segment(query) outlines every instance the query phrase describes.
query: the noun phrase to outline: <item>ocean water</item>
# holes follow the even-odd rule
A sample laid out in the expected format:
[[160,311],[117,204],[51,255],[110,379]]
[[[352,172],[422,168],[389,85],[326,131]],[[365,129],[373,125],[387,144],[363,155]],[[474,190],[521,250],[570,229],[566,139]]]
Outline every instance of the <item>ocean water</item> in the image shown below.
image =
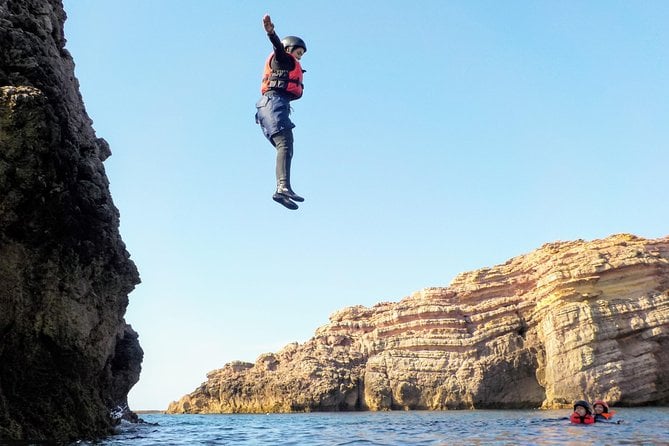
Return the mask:
[[147,424],[122,424],[117,435],[100,442],[78,442],[79,445],[141,446],[156,445],[232,445],[236,446],[253,445],[347,446],[466,445],[669,445],[669,408],[623,408],[618,410],[615,418],[625,421],[620,424],[571,425],[568,420],[569,410],[551,411],[457,411],[365,412],[245,415],[181,415],[147,414],[141,416]]

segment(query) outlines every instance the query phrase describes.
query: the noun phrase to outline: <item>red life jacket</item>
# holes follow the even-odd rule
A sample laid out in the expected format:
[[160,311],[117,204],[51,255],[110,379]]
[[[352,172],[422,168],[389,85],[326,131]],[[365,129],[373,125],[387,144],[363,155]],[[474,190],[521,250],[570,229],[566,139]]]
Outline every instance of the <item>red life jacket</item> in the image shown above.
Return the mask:
[[278,90],[287,92],[295,99],[299,99],[303,93],[303,71],[299,62],[292,54],[288,53],[294,60],[296,66],[291,70],[284,70],[272,69],[271,64],[274,54],[272,53],[268,58],[265,64],[261,87],[261,93],[263,94],[269,90]]
[[593,416],[589,414],[587,414],[582,417],[579,414],[575,412],[571,415],[570,419],[571,423],[578,424],[593,424],[595,421]]
[[615,413],[615,411],[611,411],[607,413],[605,412],[600,414],[596,414],[596,418],[598,415],[607,420],[610,420],[613,416]]

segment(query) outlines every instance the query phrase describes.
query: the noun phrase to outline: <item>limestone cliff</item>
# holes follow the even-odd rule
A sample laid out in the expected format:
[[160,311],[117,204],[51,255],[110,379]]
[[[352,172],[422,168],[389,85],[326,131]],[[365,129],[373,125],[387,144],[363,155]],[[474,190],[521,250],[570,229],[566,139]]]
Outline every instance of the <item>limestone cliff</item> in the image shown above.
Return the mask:
[[192,393],[169,405],[169,413],[258,412],[286,412],[290,411],[563,407],[576,399],[603,398],[617,405],[665,404],[669,402],[669,237],[650,241],[630,235],[616,235],[602,240],[549,243],[529,254],[514,258],[501,265],[458,275],[447,288],[426,288],[396,303],[380,303],[370,308],[355,306],[338,311],[305,344],[290,344],[279,352],[260,355],[255,364],[235,362],[207,374],[208,380]]
[[112,201],[103,162],[110,154],[107,142],[96,137],[80,95],[72,58],[65,48],[63,4],[58,0],[0,0],[0,439],[49,439],[64,440],[108,434],[113,423],[109,411],[127,404],[127,393],[138,379],[143,354],[134,331],[124,320],[129,293],[139,281],[138,273],[119,235],[119,213]]

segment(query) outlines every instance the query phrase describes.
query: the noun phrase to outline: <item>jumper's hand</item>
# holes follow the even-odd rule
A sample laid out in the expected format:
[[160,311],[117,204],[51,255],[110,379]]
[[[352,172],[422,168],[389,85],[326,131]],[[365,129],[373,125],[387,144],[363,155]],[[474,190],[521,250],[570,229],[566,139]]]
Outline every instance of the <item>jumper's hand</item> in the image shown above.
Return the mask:
[[263,24],[265,31],[269,34],[275,33],[274,32],[274,25],[271,20],[270,16],[266,14],[263,18]]

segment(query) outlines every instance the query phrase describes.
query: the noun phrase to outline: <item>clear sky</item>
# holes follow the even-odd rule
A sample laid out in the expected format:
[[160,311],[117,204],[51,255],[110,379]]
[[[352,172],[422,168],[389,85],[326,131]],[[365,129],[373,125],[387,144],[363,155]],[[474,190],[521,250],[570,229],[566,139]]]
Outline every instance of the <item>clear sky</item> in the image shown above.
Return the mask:
[[[600,238],[625,231],[651,239],[669,234],[668,178],[669,154],[669,2],[664,1],[406,0],[363,1],[65,0],[67,47],[73,55],[84,101],[98,136],[109,141],[113,154],[105,163],[114,201],[121,214],[121,234],[143,280],[131,294],[126,319],[138,331],[145,354],[141,379],[129,395],[132,409],[162,409],[206,380],[206,373],[234,360],[254,361],[260,354],[308,340],[333,312],[350,305],[397,301],[427,286],[446,286],[460,272],[492,266],[553,241]],[[253,120],[263,62],[272,48],[261,25],[264,13],[270,13],[279,36],[297,35],[307,41],[305,95],[293,104],[295,128],[293,188],[307,200],[292,212],[273,202],[275,152]]]

